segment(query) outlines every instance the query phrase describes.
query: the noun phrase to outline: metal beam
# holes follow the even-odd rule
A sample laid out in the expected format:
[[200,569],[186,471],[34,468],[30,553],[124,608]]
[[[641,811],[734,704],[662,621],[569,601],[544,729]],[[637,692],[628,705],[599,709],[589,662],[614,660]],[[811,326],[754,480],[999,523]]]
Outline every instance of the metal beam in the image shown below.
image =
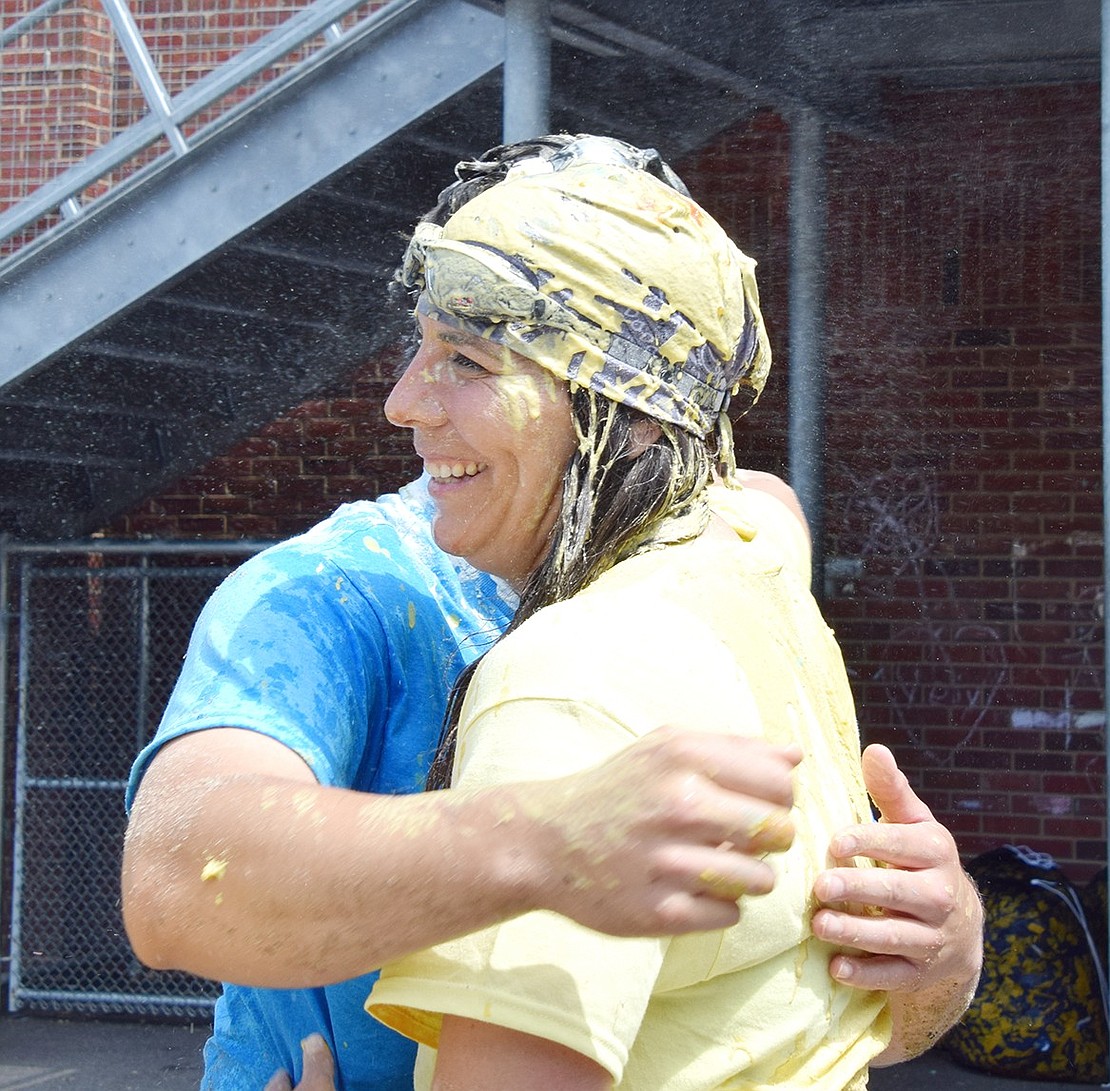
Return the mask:
[[[1110,694],[1110,536],[1107,532],[1107,518],[1110,513],[1110,443],[1107,426],[1110,421],[1110,325],[1107,320],[1110,315],[1110,215],[1106,214],[1110,207],[1110,0],[1101,0],[1101,184],[1101,267],[1102,429],[1103,577],[1104,671],[1103,699],[1104,711],[1103,735],[1105,756],[1106,784],[1110,786],[1110,718],[1107,714],[1107,699]],[[1110,861],[1110,812],[1110,796],[1104,803],[1106,858]],[[1103,1087],[1110,1087],[1110,1058],[1108,1058],[1107,1077]],[[1110,980],[1110,962],[1107,963],[1105,980]],[[1110,920],[1105,925],[1110,943]]]
[[551,58],[551,19],[550,0],[505,0],[505,49],[503,95],[503,142],[509,143],[544,135],[550,128]]
[[[567,0],[557,0],[554,10],[555,18],[561,23],[575,27],[641,56],[647,61],[676,70],[724,91],[728,91],[761,105],[771,105],[784,110],[805,105],[806,100],[803,95],[783,88],[771,87],[738,71],[708,61],[672,44],[665,33],[656,36],[624,26]],[[637,23],[635,9],[629,8],[630,22]]]
[[142,91],[145,100],[151,112],[158,120],[160,126],[175,154],[182,155],[188,153],[188,145],[178,125],[173,121],[170,97],[130,9],[124,0],[100,0],[116,32],[116,36],[130,63],[132,74]]
[[813,589],[820,598],[824,591],[824,486],[826,361],[825,332],[827,179],[825,129],[819,116],[809,109],[797,109],[790,118],[789,243],[789,476],[809,522],[813,551]]
[[136,187],[107,198],[54,240],[0,278],[0,387],[25,373],[178,276],[259,221],[494,69],[503,59],[502,18],[460,0],[418,4],[411,17],[396,23],[361,48],[313,72],[182,158],[170,161]]
[[852,65],[871,72],[889,72],[911,80],[928,73],[934,81],[947,72],[973,78],[976,71],[1010,70],[1014,78],[1031,82],[1030,69],[1097,61],[1099,41],[1098,0],[974,0],[923,0],[917,3],[891,3],[839,8],[823,13],[811,23],[812,47],[833,56],[850,57]]
[[[265,95],[277,96],[287,84],[302,77],[310,67],[322,65],[357,41],[374,36],[383,25],[406,18],[410,7],[426,0],[395,0],[356,23],[338,44],[326,31],[358,6],[363,0],[316,0],[288,18],[249,47],[188,86],[170,100],[169,122],[178,127],[217,106],[219,113],[189,137],[190,144],[199,145],[214,130],[256,107],[260,91],[230,104],[225,100],[264,72],[281,63],[311,39],[323,35],[330,41],[290,70],[277,75],[265,83]],[[71,216],[84,213],[81,195],[152,146],[161,133],[161,118],[149,112],[95,150],[0,214],[0,240],[10,238],[60,208],[69,208]],[[48,228],[19,250],[15,257],[5,259],[5,264],[16,264],[18,258],[55,234]],[[131,176],[135,181],[161,167],[157,159]]]

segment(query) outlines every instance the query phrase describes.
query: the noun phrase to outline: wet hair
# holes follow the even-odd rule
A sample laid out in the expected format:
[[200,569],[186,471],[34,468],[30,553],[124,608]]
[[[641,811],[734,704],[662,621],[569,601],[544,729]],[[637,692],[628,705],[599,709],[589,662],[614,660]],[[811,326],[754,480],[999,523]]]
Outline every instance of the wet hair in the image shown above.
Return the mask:
[[[546,555],[527,580],[506,636],[543,607],[571,598],[609,568],[641,551],[697,535],[705,524],[704,487],[709,483],[717,456],[716,431],[707,439],[571,383],[571,412],[579,443],[565,470],[561,508]],[[458,164],[456,181],[442,191],[436,205],[422,220],[441,225],[476,195],[501,181],[515,162],[539,155],[549,159],[578,138],[567,136],[551,136],[493,148],[476,160]],[[450,693],[443,734],[426,781],[430,790],[450,784],[459,719],[465,693],[480,660],[463,670]],[[643,167],[684,194],[686,188],[655,152],[648,152]]]
[[[474,160],[465,160],[455,165],[456,180],[440,192],[436,204],[421,220],[442,225],[465,204],[480,193],[503,181],[512,167],[525,160],[537,158],[551,160],[562,156],[588,138],[565,134],[553,134],[509,144],[495,145]],[[640,149],[610,139],[606,143],[624,164],[644,171],[685,196],[691,196],[686,186],[655,149]]]

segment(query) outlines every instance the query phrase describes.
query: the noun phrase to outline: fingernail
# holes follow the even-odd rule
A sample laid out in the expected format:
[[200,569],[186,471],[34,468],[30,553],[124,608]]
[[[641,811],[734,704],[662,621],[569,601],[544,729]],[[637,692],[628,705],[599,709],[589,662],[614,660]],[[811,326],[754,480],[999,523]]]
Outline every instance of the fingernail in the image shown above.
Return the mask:
[[859,840],[853,835],[838,835],[833,841],[831,846],[833,853],[836,857],[841,858],[856,855],[859,848]]
[[767,851],[784,851],[790,847],[793,842],[795,834],[794,824],[788,814],[774,813],[765,816],[753,823],[749,832],[749,838],[753,845]]
[[741,881],[727,879],[714,871],[707,869],[700,874],[701,880],[710,891],[729,900],[738,901],[747,893],[748,888],[746,884]]
[[854,966],[846,960],[843,959],[838,962],[833,975],[836,979],[843,982],[848,980],[854,975]]
[[823,878],[822,883],[822,888],[824,892],[824,900],[829,901],[835,901],[841,899],[846,891],[846,886],[843,880],[834,875],[828,875]]

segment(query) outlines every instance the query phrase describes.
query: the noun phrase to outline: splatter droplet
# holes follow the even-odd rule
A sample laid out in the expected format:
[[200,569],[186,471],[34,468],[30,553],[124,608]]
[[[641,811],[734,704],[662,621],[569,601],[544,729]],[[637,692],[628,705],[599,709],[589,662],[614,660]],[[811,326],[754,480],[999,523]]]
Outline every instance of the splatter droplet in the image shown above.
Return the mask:
[[228,867],[228,861],[219,859],[209,859],[202,869],[201,876],[201,880],[205,882],[222,879]]

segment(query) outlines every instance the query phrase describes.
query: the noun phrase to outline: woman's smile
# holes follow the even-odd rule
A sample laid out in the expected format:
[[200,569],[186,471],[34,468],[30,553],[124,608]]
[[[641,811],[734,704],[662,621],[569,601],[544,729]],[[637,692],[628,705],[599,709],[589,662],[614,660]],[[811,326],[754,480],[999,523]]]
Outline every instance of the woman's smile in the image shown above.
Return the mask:
[[485,464],[470,462],[435,462],[424,459],[424,471],[435,481],[445,481],[465,477],[472,477],[486,469]]
[[386,415],[393,424],[412,429],[415,448],[429,477],[429,492],[436,506],[433,533],[438,546],[519,587],[542,561],[561,506],[563,475],[577,442],[571,419],[569,388],[538,365],[498,345],[419,313],[421,346],[386,401]]

